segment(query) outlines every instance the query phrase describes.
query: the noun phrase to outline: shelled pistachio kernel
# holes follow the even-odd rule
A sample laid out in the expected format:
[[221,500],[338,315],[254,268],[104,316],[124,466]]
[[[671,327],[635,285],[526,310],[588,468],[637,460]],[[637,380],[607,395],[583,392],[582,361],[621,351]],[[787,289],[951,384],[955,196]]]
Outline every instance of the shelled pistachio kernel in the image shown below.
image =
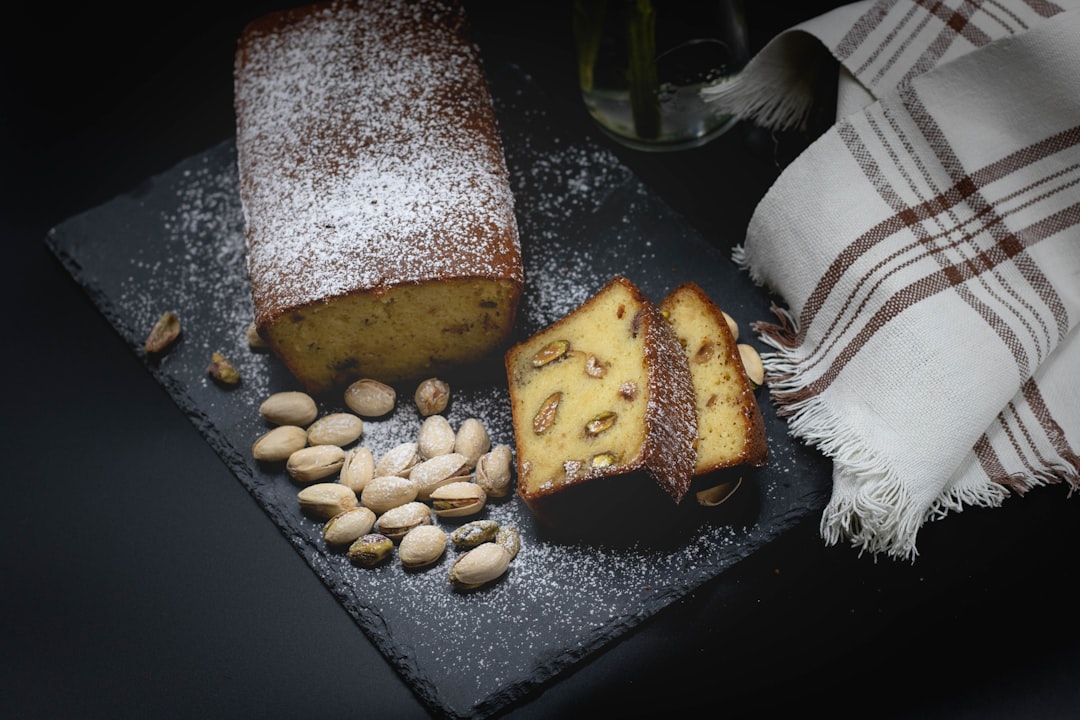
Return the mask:
[[357,506],[348,509],[330,518],[323,527],[323,536],[328,545],[339,546],[351,543],[372,530],[376,519],[375,514],[367,507]]
[[339,474],[339,482],[353,490],[357,495],[361,494],[364,488],[374,477],[375,463],[372,451],[364,446],[358,446],[348,450]]
[[414,395],[414,401],[418,410],[423,417],[443,412],[449,403],[450,393],[450,385],[444,381],[433,377],[422,381],[418,386]]
[[149,354],[160,354],[169,348],[179,336],[181,331],[181,326],[178,314],[174,311],[169,310],[164,312],[154,324],[149,333],[144,345],[145,352]]
[[531,361],[532,366],[536,368],[540,368],[565,356],[568,351],[570,346],[569,341],[563,340],[557,340],[551,342],[536,352]]
[[424,567],[433,563],[441,557],[445,550],[447,543],[447,536],[444,530],[434,525],[418,525],[409,530],[400,541],[398,549],[398,556],[403,566],[410,568]]
[[277,425],[292,425],[306,427],[316,419],[318,412],[315,400],[305,392],[297,391],[281,391],[268,396],[260,405],[259,414],[267,422]]
[[252,448],[252,454],[255,460],[262,462],[279,462],[287,460],[293,453],[305,447],[307,443],[307,434],[304,428],[293,425],[279,425],[258,437],[254,442]]
[[312,445],[334,445],[343,447],[356,441],[363,433],[363,420],[354,414],[341,412],[327,414],[318,419],[308,427],[308,442]]
[[562,391],[555,391],[542,402],[533,419],[532,424],[533,432],[538,435],[543,434],[554,424],[560,402],[562,398]]
[[290,455],[286,463],[286,470],[293,479],[299,482],[313,482],[330,476],[338,472],[344,463],[345,452],[342,448],[332,445],[319,445],[301,448]]
[[489,519],[483,519],[466,522],[450,533],[450,540],[458,550],[465,550],[473,548],[485,542],[493,541],[496,537],[500,526],[496,521]]
[[507,571],[512,557],[505,547],[488,541],[459,556],[450,568],[449,581],[456,591],[466,591],[476,589],[501,577]]
[[368,533],[355,540],[349,547],[347,554],[350,560],[364,567],[374,567],[393,556],[394,544],[392,540],[379,533]]
[[499,527],[493,542],[505,548],[513,560],[520,549],[520,533],[516,527],[503,525]]
[[304,488],[298,492],[297,496],[302,510],[310,515],[324,520],[328,520],[338,514],[357,506],[357,499],[354,493],[347,488],[337,483],[315,483]]
[[240,373],[222,353],[216,351],[212,353],[210,362],[207,367],[207,374],[218,384],[224,387],[234,387],[240,384],[241,378]]
[[360,379],[348,386],[344,393],[344,402],[353,412],[362,417],[380,417],[389,413],[394,409],[396,402],[396,392],[393,387],[373,379]]

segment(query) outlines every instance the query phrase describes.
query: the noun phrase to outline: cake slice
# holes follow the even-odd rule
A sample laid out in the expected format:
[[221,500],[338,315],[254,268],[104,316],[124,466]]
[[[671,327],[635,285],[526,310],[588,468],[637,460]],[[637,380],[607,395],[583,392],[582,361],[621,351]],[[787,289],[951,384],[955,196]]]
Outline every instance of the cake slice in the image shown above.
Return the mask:
[[685,354],[657,307],[630,280],[618,275],[576,309],[538,333],[510,348],[505,356],[517,452],[518,494],[536,515],[551,522],[588,521],[589,514],[617,513],[641,503],[679,504],[690,487],[695,461],[693,442],[697,434],[693,387]]
[[234,71],[237,159],[254,314],[259,335],[309,391],[322,392],[366,376],[390,383],[429,376],[500,354],[508,344],[524,279],[514,205],[499,130],[479,52],[470,38],[462,4],[437,0],[333,0],[265,14],[246,26],[238,40]]
[[766,462],[767,444],[762,416],[754,394],[754,389],[745,371],[736,342],[723,312],[696,283],[688,282],[672,290],[659,304],[661,311],[670,323],[687,359],[693,382],[697,415],[697,431],[695,476],[702,476],[724,469],[742,465],[761,466]]

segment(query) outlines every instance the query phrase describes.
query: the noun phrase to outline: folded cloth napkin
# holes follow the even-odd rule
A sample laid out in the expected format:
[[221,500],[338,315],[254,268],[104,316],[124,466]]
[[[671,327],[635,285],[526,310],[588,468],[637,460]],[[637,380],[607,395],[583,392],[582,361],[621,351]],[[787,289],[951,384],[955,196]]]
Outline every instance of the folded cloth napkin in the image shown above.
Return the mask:
[[827,545],[847,541],[862,551],[915,561],[917,533],[926,522],[970,506],[996,507],[1011,495],[1059,481],[1080,488],[1080,138],[1080,1],[885,0],[850,4],[778,35],[754,58],[738,79],[712,89],[707,98],[719,108],[773,128],[799,125],[812,99],[815,77],[804,57],[824,45],[841,64],[837,122],[788,165],[760,203],[734,256],[756,282],[773,290],[786,307],[776,307],[778,321],[753,326],[771,349],[763,355],[772,399],[796,436],[818,447],[833,460],[833,489],[819,527]]

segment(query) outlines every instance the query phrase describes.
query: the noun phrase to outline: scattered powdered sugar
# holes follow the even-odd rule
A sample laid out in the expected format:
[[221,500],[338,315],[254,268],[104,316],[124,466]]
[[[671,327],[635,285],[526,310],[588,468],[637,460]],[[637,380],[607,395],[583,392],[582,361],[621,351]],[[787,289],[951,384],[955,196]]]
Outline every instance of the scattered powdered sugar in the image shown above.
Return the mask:
[[[705,520],[681,536],[678,548],[640,543],[615,546],[551,541],[518,497],[490,498],[481,516],[520,529],[523,545],[504,578],[479,592],[452,591],[446,574],[458,552],[451,545],[435,566],[407,572],[396,559],[372,570],[352,565],[342,551],[326,548],[320,523],[299,513],[297,487],[280,467],[260,467],[250,457],[251,442],[268,427],[258,418],[258,406],[271,392],[298,389],[296,382],[271,356],[248,349],[244,332],[253,317],[235,145],[230,141],[184,162],[154,180],[137,196],[118,198],[99,216],[92,212],[85,224],[96,241],[78,246],[78,277],[92,286],[115,326],[136,349],[163,310],[177,310],[183,327],[180,342],[161,359],[147,363],[274,522],[362,628],[432,708],[455,717],[489,713],[567,667],[725,569],[774,532],[773,507],[792,523],[802,510],[791,510],[799,468],[790,454],[772,454],[769,462],[790,480],[775,482],[765,477],[740,492],[754,493],[764,509],[747,525]],[[494,76],[495,93],[521,235],[526,287],[519,312],[518,335],[534,331],[572,311],[618,272],[632,279],[655,277],[658,252],[647,228],[669,216],[615,157],[590,141],[553,130],[542,97],[524,74],[511,67]],[[445,414],[455,429],[467,418],[479,418],[495,443],[515,447],[506,379],[496,373],[489,382],[452,387],[452,400]],[[399,384],[397,409],[388,417],[365,421],[361,440],[377,457],[402,442],[415,441],[422,419],[412,400],[413,384]],[[212,384],[205,372],[212,351],[223,352],[241,372],[241,386],[229,392]],[[334,223],[370,220],[374,208],[335,209]],[[318,398],[321,414],[345,409],[341,397]],[[371,175],[371,181],[400,182],[390,165]],[[615,213],[616,221],[598,229],[593,219]],[[395,215],[406,212],[406,200],[395,197]],[[462,521],[435,520],[449,532]],[[124,257],[127,266],[117,273],[115,257]]]

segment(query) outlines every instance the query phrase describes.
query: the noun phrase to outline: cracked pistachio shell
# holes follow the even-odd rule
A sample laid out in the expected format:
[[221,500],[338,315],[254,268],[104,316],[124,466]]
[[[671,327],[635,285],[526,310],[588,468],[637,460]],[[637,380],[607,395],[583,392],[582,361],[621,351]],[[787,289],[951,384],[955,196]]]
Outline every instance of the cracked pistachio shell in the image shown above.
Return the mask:
[[344,394],[344,402],[353,412],[362,417],[376,418],[388,414],[394,409],[396,401],[396,392],[393,387],[372,379],[361,379],[349,385]]
[[302,511],[320,519],[327,520],[357,505],[357,498],[351,490],[337,483],[316,483],[303,488],[297,495]]
[[292,425],[282,425],[268,431],[255,440],[252,447],[252,454],[255,460],[263,462],[279,462],[287,460],[294,452],[307,446],[307,434],[303,428]]
[[430,415],[422,422],[417,439],[419,455],[424,460],[453,452],[456,438],[456,434],[446,417],[442,415]]
[[409,531],[418,526],[431,524],[431,510],[425,503],[413,501],[391,509],[380,515],[376,521],[375,526],[376,531],[395,541],[401,540]]
[[417,499],[425,501],[430,499],[433,491],[447,484],[461,479],[469,475],[468,461],[466,457],[458,453],[449,453],[426,460],[415,466],[410,473],[409,477],[417,487]]
[[358,440],[363,431],[363,420],[354,414],[341,412],[326,415],[318,419],[308,427],[308,441],[310,445],[335,445],[341,447],[348,445]]
[[435,513],[441,517],[462,517],[477,514],[482,510],[486,502],[486,494],[481,487],[471,481],[454,481],[439,487],[430,493],[430,500]]
[[503,497],[508,494],[511,478],[512,452],[508,445],[501,444],[494,447],[478,459],[475,470],[475,481],[485,492],[489,497]]
[[376,517],[374,513],[369,508],[357,506],[344,511],[330,518],[323,527],[323,536],[328,545],[339,546],[351,543],[372,530]]
[[503,546],[488,541],[459,556],[449,570],[449,581],[455,590],[464,591],[477,589],[501,577],[508,569],[511,559],[510,554]]
[[695,492],[695,496],[698,504],[707,507],[717,507],[725,503],[732,497],[742,484],[742,477],[736,480],[723,483]]
[[347,451],[339,476],[339,482],[353,490],[357,495],[361,494],[365,486],[373,479],[375,466],[374,457],[372,452],[368,447],[358,446]]
[[418,386],[414,394],[414,401],[420,414],[425,417],[430,415],[442,413],[448,405],[450,394],[450,387],[447,382],[433,377],[422,381]]
[[410,568],[416,568],[430,565],[439,559],[443,554],[447,544],[447,535],[442,529],[434,525],[419,525],[408,531],[400,541],[398,552],[399,558],[403,566]]
[[411,479],[393,475],[375,477],[365,485],[360,495],[360,500],[363,505],[369,508],[378,515],[415,500],[417,496],[417,487]]
[[286,463],[286,470],[293,479],[299,482],[314,482],[339,472],[344,462],[345,452],[342,448],[332,445],[318,445],[301,448],[292,453]]
[[318,412],[317,406],[313,398],[306,393],[298,391],[283,391],[271,395],[264,400],[260,406],[259,411],[260,416],[267,422],[277,425],[293,425],[306,427],[316,419]]
[[403,477],[407,477],[414,466],[420,462],[417,442],[406,442],[398,445],[388,451],[377,460],[375,470],[375,476],[382,476],[397,475]]

